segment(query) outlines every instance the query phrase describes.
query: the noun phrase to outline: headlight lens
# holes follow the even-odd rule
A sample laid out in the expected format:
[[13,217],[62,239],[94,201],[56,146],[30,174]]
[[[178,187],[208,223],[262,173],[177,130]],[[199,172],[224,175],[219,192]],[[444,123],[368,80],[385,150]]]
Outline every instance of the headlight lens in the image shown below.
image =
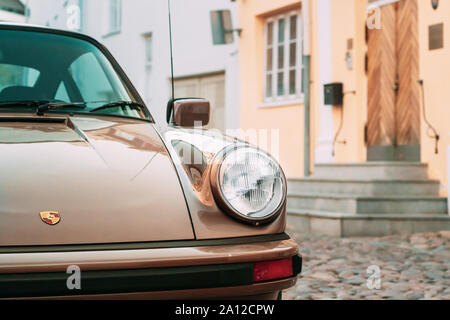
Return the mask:
[[274,159],[264,152],[253,148],[244,147],[232,149],[225,152],[221,162],[217,171],[217,187],[219,196],[235,216],[244,220],[255,222],[274,219],[280,213],[280,209],[284,202],[286,194],[286,183],[284,175],[280,167]]

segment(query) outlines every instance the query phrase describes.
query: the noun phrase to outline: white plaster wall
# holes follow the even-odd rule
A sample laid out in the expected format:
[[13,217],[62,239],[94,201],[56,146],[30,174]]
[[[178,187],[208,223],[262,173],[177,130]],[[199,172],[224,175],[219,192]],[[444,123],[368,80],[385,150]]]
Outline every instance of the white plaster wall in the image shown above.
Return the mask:
[[24,23],[25,21],[25,16],[16,13],[0,10],[0,21],[13,22]]
[[45,26],[62,29],[67,29],[67,16],[68,18],[67,9],[72,4],[80,5],[80,0],[28,0],[22,2],[28,6],[30,11],[30,15],[28,19],[28,23],[32,24]]
[[324,100],[323,85],[332,81],[331,36],[331,0],[317,0],[318,23],[318,54],[319,66],[320,98],[320,130],[317,142],[317,146],[315,152],[315,163],[328,163],[335,162],[335,159],[332,155],[332,147],[334,136],[333,130],[332,107],[324,104]]
[[[150,96],[146,102],[157,121],[165,121],[166,104],[171,95],[170,88],[170,65],[168,19],[168,8],[166,0],[154,0],[150,1],[134,0],[122,0],[122,26],[120,34],[107,35],[107,27],[109,19],[108,0],[69,0],[79,4],[82,8],[82,24],[81,31],[95,38],[104,44],[112,53],[121,65],[143,98],[145,98],[145,44],[143,35],[151,31],[153,39],[153,54],[152,77],[150,83]],[[225,123],[227,128],[239,128],[239,83],[238,38],[236,34],[234,44],[214,46],[212,40],[210,17],[210,10],[231,9],[233,18],[233,26],[237,28],[237,4],[228,0],[171,0],[172,12],[174,55],[174,71],[175,77],[188,76],[220,71],[225,71],[226,77],[226,95],[225,102],[226,108]],[[65,29],[67,16],[64,6],[65,0],[29,0],[31,12],[30,23]]]

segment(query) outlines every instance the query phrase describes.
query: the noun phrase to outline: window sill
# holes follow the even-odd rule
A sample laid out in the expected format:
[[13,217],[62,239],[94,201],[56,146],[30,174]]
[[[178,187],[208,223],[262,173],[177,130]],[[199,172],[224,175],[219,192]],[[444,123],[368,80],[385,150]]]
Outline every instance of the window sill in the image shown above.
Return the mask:
[[300,98],[292,99],[279,100],[271,101],[267,101],[257,106],[258,109],[270,108],[283,107],[292,106],[296,106],[304,103],[304,98],[302,97],[298,97]]
[[103,39],[116,35],[121,33],[121,30],[116,30],[114,31],[110,31],[102,36]]

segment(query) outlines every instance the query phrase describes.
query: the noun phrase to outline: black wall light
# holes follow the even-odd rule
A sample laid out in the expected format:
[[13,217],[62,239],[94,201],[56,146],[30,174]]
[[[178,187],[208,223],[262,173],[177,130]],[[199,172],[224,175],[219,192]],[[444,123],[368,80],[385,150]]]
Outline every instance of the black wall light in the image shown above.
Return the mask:
[[437,10],[435,9],[437,9],[439,4],[439,0],[431,0],[432,5],[433,9]]

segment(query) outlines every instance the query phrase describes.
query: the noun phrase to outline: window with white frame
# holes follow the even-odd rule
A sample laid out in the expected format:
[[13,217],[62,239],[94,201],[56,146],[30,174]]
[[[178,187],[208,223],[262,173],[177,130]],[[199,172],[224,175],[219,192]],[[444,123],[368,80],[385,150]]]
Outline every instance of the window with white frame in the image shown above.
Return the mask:
[[143,36],[145,44],[145,98],[147,103],[151,102],[150,101],[151,93],[151,77],[152,73],[153,57],[153,40],[152,33],[147,33],[143,35]]
[[368,10],[372,10],[379,7],[390,4],[396,2],[400,1],[398,0],[367,0],[367,6]]
[[115,33],[120,31],[121,29],[121,0],[109,0],[109,33]]
[[264,102],[273,102],[299,99],[302,95],[302,45],[301,16],[300,11],[291,11],[267,18],[265,22],[265,57]]

